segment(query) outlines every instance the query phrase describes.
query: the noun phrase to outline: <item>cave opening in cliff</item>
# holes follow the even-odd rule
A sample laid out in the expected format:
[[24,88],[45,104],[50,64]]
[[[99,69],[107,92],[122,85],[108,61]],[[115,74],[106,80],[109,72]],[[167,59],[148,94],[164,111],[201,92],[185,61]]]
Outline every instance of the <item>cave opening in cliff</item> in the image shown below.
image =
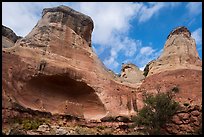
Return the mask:
[[93,88],[92,88],[85,83],[80,81],[77,81],[67,76],[70,76],[66,74],[62,74],[60,75],[55,75],[49,76],[45,75],[41,75],[33,78],[29,81],[26,84],[23,88],[19,95],[21,97],[17,99],[23,106],[37,110],[50,112],[54,114],[58,113],[59,114],[75,115],[80,117],[84,117],[85,118],[90,119],[102,116],[105,114],[105,108],[101,101],[98,97]]

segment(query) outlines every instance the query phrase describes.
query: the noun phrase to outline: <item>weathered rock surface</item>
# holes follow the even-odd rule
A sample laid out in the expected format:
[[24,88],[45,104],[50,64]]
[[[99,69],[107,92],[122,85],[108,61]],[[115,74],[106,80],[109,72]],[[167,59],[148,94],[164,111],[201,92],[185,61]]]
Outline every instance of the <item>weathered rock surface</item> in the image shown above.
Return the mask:
[[197,70],[185,69],[178,69],[180,70],[175,70],[158,73],[147,77],[144,81],[140,87],[142,90],[154,93],[170,91],[171,90],[174,88],[178,88],[178,92],[176,92],[176,96],[175,97],[176,101],[181,102],[188,102],[188,103],[200,105],[202,101],[202,71]]
[[200,104],[202,101],[201,94],[202,96],[202,62],[199,57],[196,49],[196,45],[195,41],[191,36],[191,34],[187,28],[183,27],[178,27],[172,31],[169,35],[167,40],[165,44],[163,52],[159,58],[148,63],[144,71],[147,76],[142,84],[140,88],[149,92],[153,92],[157,93],[159,91],[168,91],[175,87],[179,89],[178,93],[176,93],[176,97],[177,101],[182,102],[186,102],[190,100],[196,104]]
[[[148,63],[144,71],[147,76],[143,82],[140,87],[141,90],[156,94],[157,93],[170,91],[175,93],[174,99],[178,102],[183,106],[183,104],[188,104],[192,107],[197,106],[202,107],[202,62],[199,57],[196,49],[196,45],[195,41],[191,36],[190,32],[184,27],[178,27],[170,33],[167,40],[162,54],[159,58]],[[191,133],[197,130],[199,126],[197,126],[189,121],[193,118],[190,110],[186,110],[182,116],[185,120],[178,119],[179,114],[173,117],[174,124],[168,126],[167,131],[171,134],[182,134]]]
[[2,36],[6,37],[10,40],[15,43],[20,37],[21,39],[21,37],[16,35],[11,29],[7,27],[2,25]]
[[131,63],[127,64],[123,64],[122,67],[121,72],[121,76],[119,77],[123,78],[123,80],[128,82],[131,83],[138,83],[142,82],[143,79],[144,81],[145,76],[144,78],[143,71],[141,71],[138,67],[133,64],[129,64]]
[[90,17],[75,11],[68,7],[60,6],[55,8],[44,9],[42,18],[27,36],[16,42],[15,46],[11,48],[3,49],[3,82],[2,80],[4,101],[3,106],[8,106],[8,101],[9,99],[19,104],[23,107],[41,111],[50,112],[53,114],[64,114],[74,115],[79,117],[83,117],[87,119],[99,119],[108,115],[129,115],[132,109],[137,106],[133,105],[131,90],[135,90],[134,87],[129,87],[114,79],[113,75],[109,72],[107,70],[92,50],[91,45],[91,35],[93,28],[93,22]]
[[[170,134],[192,134],[196,131],[200,130],[203,127],[199,125],[202,125],[202,108],[200,106],[196,105],[194,106],[187,106],[185,107],[183,106],[180,112],[178,112],[174,115],[172,119],[172,123],[166,125],[165,130]],[[195,112],[197,112],[197,115],[195,116],[192,114]]]
[[[168,91],[174,88],[178,88],[178,92],[175,93],[175,99],[182,104],[187,102],[191,106],[201,106],[202,98],[202,62],[199,58],[196,49],[195,42],[190,33],[185,27],[180,27],[171,32],[164,47],[164,51],[158,59],[149,63],[145,69],[144,73],[132,64],[125,64],[122,69],[121,78],[106,69],[92,49],[91,44],[91,36],[93,29],[93,22],[91,18],[68,7],[60,6],[59,7],[44,9],[42,14],[42,18],[28,35],[23,38],[16,41],[12,39],[14,36],[1,35],[6,38],[2,41],[2,47],[11,47],[2,49],[2,114],[3,122],[7,122],[8,118],[16,116],[27,113],[30,118],[32,114],[52,115],[50,114],[68,115],[88,120],[105,121],[129,121],[125,117],[137,113],[143,106],[143,93],[147,91],[155,93]],[[190,110],[183,112],[189,114],[178,114],[173,118],[174,126],[170,125],[167,130],[172,132],[172,134],[181,132],[182,125],[185,131],[191,128],[185,125],[193,122],[194,126],[200,127],[199,119],[201,111],[193,109],[191,113]],[[181,121],[179,115],[183,115],[186,120]],[[65,132],[60,129],[59,134],[70,134]],[[66,126],[66,120],[59,123]],[[4,41],[8,39],[9,43]]]
[[147,67],[149,67],[148,75],[146,76],[148,76],[161,72],[173,70],[182,69],[190,69],[201,70],[202,68],[202,62],[199,57],[196,49],[196,45],[195,40],[191,37],[191,33],[190,32],[187,28],[183,27],[178,27],[171,32],[167,38],[168,38],[166,42],[162,53],[160,57],[156,60],[151,62]]
[[14,46],[16,41],[22,37],[16,35],[11,29],[7,27],[2,25],[2,47],[4,48],[8,48]]
[[43,132],[50,131],[50,129],[49,125],[43,124],[44,125],[40,125],[37,130],[38,131]]

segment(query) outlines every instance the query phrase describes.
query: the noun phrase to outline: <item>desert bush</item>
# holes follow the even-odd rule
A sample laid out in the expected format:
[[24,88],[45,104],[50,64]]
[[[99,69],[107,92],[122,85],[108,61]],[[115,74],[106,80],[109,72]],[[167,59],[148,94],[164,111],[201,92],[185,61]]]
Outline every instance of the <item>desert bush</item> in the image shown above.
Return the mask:
[[34,119],[28,118],[30,119],[22,119],[21,124],[22,122],[23,129],[27,130],[38,129],[38,127],[44,123],[48,124],[48,120],[44,119],[32,118]]
[[26,120],[24,121],[23,122],[23,129],[30,130],[32,129],[32,125],[30,121]]
[[169,92],[167,93],[161,93],[154,95],[150,94],[146,94],[145,97],[144,101],[145,105],[139,112],[138,115],[133,117],[132,119],[135,123],[135,125],[140,126],[144,126],[145,128],[149,133],[150,134],[161,134],[161,130],[164,125],[169,122],[171,118],[179,108],[179,104],[173,100],[172,101],[172,97]]

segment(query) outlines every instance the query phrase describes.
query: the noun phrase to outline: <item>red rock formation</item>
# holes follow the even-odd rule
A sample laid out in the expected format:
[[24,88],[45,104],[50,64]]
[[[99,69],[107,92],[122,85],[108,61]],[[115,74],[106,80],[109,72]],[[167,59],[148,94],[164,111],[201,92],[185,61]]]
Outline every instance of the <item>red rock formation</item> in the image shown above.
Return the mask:
[[195,41],[192,37],[188,29],[184,27],[178,27],[172,31],[169,35],[164,48],[163,52],[159,58],[149,63],[148,64],[145,69],[147,76],[143,83],[142,82],[141,88],[148,91],[157,92],[157,90],[168,91],[175,87],[179,88],[179,92],[176,95],[177,101],[184,102],[191,98],[195,104],[200,104],[202,100],[201,96],[202,94],[202,62],[199,57],[196,49],[196,45]]
[[[112,73],[106,69],[92,49],[91,44],[91,34],[94,26],[91,18],[68,7],[60,6],[59,7],[44,9],[42,17],[34,28],[27,36],[12,43],[12,47],[8,48],[3,48],[2,53],[2,95],[3,119],[9,118],[7,114],[15,108],[15,114],[18,108],[27,110],[36,110],[43,112],[54,114],[71,115],[88,119],[100,119],[105,117],[125,115],[128,116],[135,113],[143,107],[143,91],[151,92],[155,93],[168,91],[174,88],[178,88],[175,99],[181,103],[188,103],[192,106],[197,105],[201,106],[202,98],[202,75],[201,61],[198,56],[195,46],[195,42],[186,28],[180,27],[171,32],[164,47],[164,51],[158,59],[149,63],[145,69],[146,78],[141,82],[143,78],[142,73],[138,73],[139,77],[131,78],[127,77],[127,80]],[[124,74],[136,75],[135,71],[124,71]],[[179,123],[178,118],[173,118],[175,122]],[[13,38],[7,37],[10,42]]]
[[2,48],[8,48],[14,46],[15,42],[22,37],[16,35],[11,29],[7,27],[2,25]]
[[[140,87],[141,90],[153,93],[164,92],[170,91],[174,93],[174,99],[179,102],[181,106],[188,104],[192,108],[195,106],[202,108],[202,62],[199,57],[196,49],[196,45],[195,41],[191,36],[190,32],[184,27],[179,27],[172,31],[169,36],[164,47],[164,51],[159,58],[150,62],[146,67],[144,71],[147,75],[147,76]],[[173,134],[180,134],[191,133],[197,130],[202,122],[201,123],[201,119],[197,120],[197,125],[190,122],[186,123],[183,123],[183,120],[177,118],[177,114],[173,118],[174,123],[167,125],[166,129],[168,133]],[[186,109],[183,113],[186,115],[191,115],[191,111]],[[201,109],[199,114],[201,116]],[[186,120],[189,121],[190,117]]]
[[138,83],[143,82],[141,81],[145,78],[143,74],[143,70],[142,72],[138,67],[133,64],[129,63],[130,64],[123,64],[122,67],[121,72],[121,76],[120,76],[122,79],[123,80],[130,83]]
[[195,40],[191,37],[191,33],[190,32],[187,28],[183,27],[179,27],[175,29],[169,34],[169,35],[164,47],[163,51],[159,58],[156,60],[151,62],[148,66],[149,67],[144,69],[149,69],[148,74],[148,76],[161,72],[173,70],[184,69],[188,69],[201,70],[202,68],[202,62],[199,57],[196,49],[196,45]]
[[130,104],[131,98],[130,94],[133,88],[131,88],[122,84],[110,73],[106,69],[92,50],[91,45],[91,35],[93,28],[93,22],[91,18],[70,8],[64,6],[60,6],[56,8],[44,9],[42,18],[28,35],[17,42],[15,46],[7,49],[3,49],[3,86],[4,94],[8,96],[14,101],[26,108],[30,108],[36,110],[60,114],[68,114],[86,118],[89,119],[99,119],[107,115],[115,116],[120,115],[128,115],[131,108],[126,104]]
[[179,135],[186,134],[192,134],[196,131],[200,130],[202,122],[202,110],[201,106],[196,105],[194,106],[189,105],[189,106],[182,107],[182,109],[175,114],[172,119],[172,122],[168,124],[166,124],[165,129],[166,130],[168,134],[175,134]]

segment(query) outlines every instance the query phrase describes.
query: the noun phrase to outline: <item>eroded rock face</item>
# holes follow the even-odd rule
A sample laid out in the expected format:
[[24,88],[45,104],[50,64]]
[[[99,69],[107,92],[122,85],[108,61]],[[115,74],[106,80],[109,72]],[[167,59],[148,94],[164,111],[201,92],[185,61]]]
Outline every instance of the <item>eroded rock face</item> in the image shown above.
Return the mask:
[[[190,32],[184,27],[179,27],[172,31],[168,37],[162,54],[159,58],[148,63],[144,71],[146,72],[147,76],[140,87],[141,89],[150,93],[156,94],[160,92],[166,92],[168,91],[174,94],[173,99],[179,103],[181,107],[185,106],[183,110],[174,115],[172,119],[172,123],[166,125],[166,131],[170,134],[184,134],[188,133],[190,134],[194,133],[199,130],[202,125],[202,121],[198,116],[202,115],[200,110],[194,112],[194,108],[202,108],[202,62],[199,58],[196,48],[195,40],[191,36]],[[197,117],[192,115],[196,112]]]
[[4,107],[9,106],[7,100],[11,100],[23,106],[23,107],[41,111],[56,114],[72,115],[88,119],[99,119],[106,116],[129,115],[132,110],[137,107],[133,102],[134,97],[132,92],[135,88],[124,85],[107,70],[92,50],[91,45],[91,34],[93,30],[93,22],[90,17],[75,11],[69,7],[59,6],[59,7],[44,9],[42,18],[28,35],[16,42],[15,47],[6,49],[3,49],[3,79],[2,83],[3,87],[3,93]]
[[92,19],[88,16],[85,15],[70,8],[65,6],[61,6],[54,8],[50,8],[44,9],[42,14],[43,17],[46,16],[45,19],[47,16],[50,20],[50,23],[59,23],[59,22],[63,25],[67,25],[77,34],[86,40],[90,47],[91,45],[91,35],[90,35],[92,31],[94,26],[93,23]]
[[191,33],[190,32],[187,28],[183,27],[179,27],[175,29],[169,34],[169,35],[164,47],[163,51],[160,57],[156,60],[152,62],[147,66],[149,70],[147,77],[148,76],[161,72],[179,69],[190,69],[201,70],[202,66],[202,63],[198,55],[198,53],[196,49],[196,45],[195,40],[191,37]]
[[[121,121],[121,118],[116,116],[128,116],[136,113],[144,106],[143,97],[144,92],[151,92],[155,93],[168,91],[175,87],[179,89],[175,96],[176,101],[182,104],[189,103],[192,107],[196,105],[201,107],[202,97],[202,74],[201,61],[198,56],[194,39],[192,39],[189,31],[185,27],[180,27],[171,32],[165,45],[163,54],[156,60],[149,63],[145,69],[144,73],[132,64],[125,64],[122,69],[121,78],[106,69],[92,49],[91,44],[91,36],[93,29],[93,22],[90,17],[75,11],[69,7],[59,6],[59,7],[44,9],[42,18],[38,22],[31,32],[25,37],[16,41],[14,46],[10,48],[2,48],[2,92],[2,118],[6,121],[6,117],[10,118],[10,114],[14,115],[19,109],[27,113],[28,110],[34,110],[35,113],[68,115],[72,115],[79,118],[92,119],[101,121],[116,117]],[[192,112],[186,111],[186,113],[192,113],[191,120],[194,121],[194,115],[198,115],[198,111]],[[182,122],[175,116],[173,120],[177,125]],[[172,127],[168,127],[168,132],[176,126]],[[198,127],[200,123],[193,123]],[[174,132],[180,132],[177,128]],[[12,109],[16,110],[11,113]],[[201,115],[199,110],[199,116]]]
[[142,72],[138,67],[133,64],[123,64],[122,67],[121,71],[121,75],[120,77],[124,79],[122,80],[132,83],[139,83],[145,78],[143,74],[143,70]]
[[179,135],[184,134],[191,134],[195,133],[196,130],[197,132],[202,129],[202,107],[196,105],[194,106],[188,106],[182,107],[181,111],[178,111],[173,117],[171,121],[173,122],[165,126],[165,130],[170,134],[175,134]]
[[149,92],[157,93],[160,91],[164,92],[169,91],[175,87],[179,89],[179,93],[176,93],[175,99],[180,102],[187,102],[189,99],[193,101],[193,105],[194,104],[200,105],[202,101],[201,94],[202,96],[202,62],[199,57],[196,49],[196,45],[195,40],[191,37],[191,33],[187,28],[183,27],[178,27],[171,32],[167,38],[168,38],[165,44],[163,52],[159,58],[148,63],[144,71],[147,76],[143,82],[140,88]]
[[22,37],[16,35],[11,29],[7,27],[2,25],[2,48],[8,48],[14,46],[16,41]]
[[11,40],[11,41],[15,43],[20,37],[21,36],[17,36],[11,29],[7,27],[2,25],[2,36],[6,37]]

